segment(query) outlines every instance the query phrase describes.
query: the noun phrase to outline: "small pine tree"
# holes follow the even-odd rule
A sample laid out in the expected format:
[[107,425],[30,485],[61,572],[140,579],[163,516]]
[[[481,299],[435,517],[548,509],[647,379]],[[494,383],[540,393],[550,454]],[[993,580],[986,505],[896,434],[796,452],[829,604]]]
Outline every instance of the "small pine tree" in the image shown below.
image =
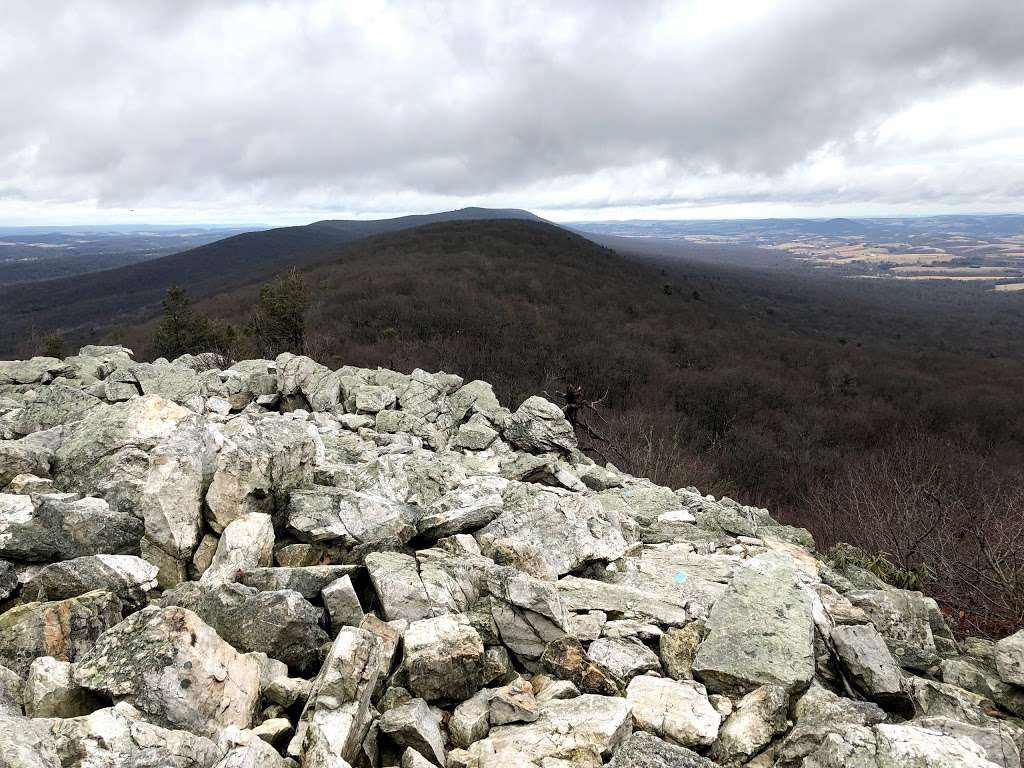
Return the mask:
[[302,276],[294,269],[261,286],[257,307],[250,321],[250,331],[263,355],[271,357],[285,351],[303,355],[305,351],[305,318],[308,305],[308,296]]
[[222,346],[222,342],[206,317],[196,311],[184,289],[176,286],[169,289],[162,303],[164,311],[151,342],[151,351],[154,357],[163,357],[171,360],[187,353],[194,354],[218,349]]
[[62,332],[58,330],[47,335],[44,340],[44,347],[43,356],[50,357],[61,359],[65,358],[65,341]]

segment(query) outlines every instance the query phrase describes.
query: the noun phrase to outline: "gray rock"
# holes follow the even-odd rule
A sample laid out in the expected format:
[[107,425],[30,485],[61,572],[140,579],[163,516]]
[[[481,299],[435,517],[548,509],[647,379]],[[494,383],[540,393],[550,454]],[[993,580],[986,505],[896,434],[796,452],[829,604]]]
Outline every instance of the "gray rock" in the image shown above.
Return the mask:
[[104,702],[89,691],[75,683],[72,676],[72,666],[69,662],[60,661],[51,657],[39,657],[30,665],[22,696],[26,716],[34,718],[71,718],[87,715],[105,706]]
[[799,768],[804,765],[804,759],[816,750],[830,736],[840,736],[849,731],[884,722],[887,718],[886,713],[875,704],[843,698],[814,682],[793,707],[796,726],[785,737],[780,746],[777,763],[780,768]]
[[0,665],[0,718],[13,717],[21,717],[23,696],[24,680],[14,672],[6,667]]
[[446,615],[411,622],[404,635],[405,657],[403,665],[408,681],[408,687],[415,695],[428,701],[440,699],[466,699],[480,687],[483,677],[484,647],[479,635],[463,615]]
[[233,520],[247,513],[272,513],[284,509],[289,492],[311,480],[315,459],[324,446],[311,424],[275,414],[261,416],[243,415],[230,421],[224,428],[224,444],[217,457],[215,473],[205,498],[210,512],[208,521],[215,532],[220,532]]
[[584,695],[573,699],[550,701],[541,708],[538,719],[531,723],[509,725],[492,728],[487,738],[474,743],[469,751],[479,760],[485,757],[500,766],[542,765],[545,759],[552,760],[546,765],[601,765],[632,732],[631,706],[624,698],[589,695]]
[[331,640],[321,626],[323,610],[314,606],[292,590],[259,591],[234,582],[209,586],[188,582],[166,594],[160,603],[165,606],[180,606],[193,612],[216,631],[218,635],[242,652],[261,652],[284,663],[298,674],[310,674],[319,669],[321,656],[320,648]]
[[21,677],[26,675],[34,659],[43,656],[51,656],[61,661],[74,661],[90,651],[103,633],[121,621],[121,603],[117,596],[105,591],[94,591],[72,598],[58,601],[25,603],[0,614],[0,662]]
[[380,640],[372,633],[360,628],[344,627],[338,634],[322,667],[311,688],[309,699],[301,717],[296,739],[305,734],[304,740],[300,740],[302,765],[334,768],[355,760],[373,717],[371,697],[378,683],[390,668],[391,656],[381,652]]
[[195,614],[183,608],[150,606],[132,615],[102,635],[88,651],[79,658],[74,671],[74,679],[81,686],[121,701],[127,701],[148,715],[153,721],[201,735],[215,736],[220,729],[231,725],[248,729],[259,701],[260,673],[258,663],[239,653],[221,638]]
[[448,723],[448,727],[453,744],[457,747],[465,749],[488,735],[490,728],[490,707],[491,691],[485,689],[478,692],[455,707]]
[[[0,440],[0,489],[8,485],[15,477],[25,474],[48,478],[55,449],[48,446],[46,436],[37,434],[18,440]],[[57,432],[63,431],[58,427]],[[10,493],[16,492],[10,489]]]
[[287,512],[287,525],[290,532],[302,541],[336,543],[346,548],[367,544],[393,543],[404,544],[416,534],[416,513],[410,506],[378,495],[344,488],[318,488],[313,490],[300,490],[292,493]]
[[986,759],[984,750],[967,738],[945,735],[935,728],[921,727],[911,723],[902,725],[881,724],[868,728],[854,728],[842,734],[829,734],[819,748],[805,759],[803,765],[809,768],[884,768],[903,766],[913,766],[923,768],[992,768],[995,764]]
[[273,557],[274,531],[270,515],[258,513],[248,513],[234,519],[224,528],[211,563],[200,578],[200,583],[210,586],[237,581],[246,571],[269,566]]
[[1020,768],[1021,764],[1020,748],[1014,737],[1020,738],[1020,731],[1014,732],[995,720],[989,728],[941,717],[923,717],[910,721],[913,725],[957,740],[962,743],[965,741],[972,742],[982,749],[985,757],[994,764],[1003,768]]
[[714,605],[707,622],[709,635],[701,644],[693,664],[694,673],[712,692],[745,693],[764,684],[780,685],[790,692],[804,690],[815,673],[814,650],[814,628],[809,597],[799,584],[793,567],[783,560],[755,558],[761,568],[747,567],[738,571],[726,595]]
[[509,538],[533,545],[542,550],[555,573],[561,575],[572,571],[589,562],[616,560],[624,555],[626,546],[618,520],[607,515],[597,502],[590,498],[574,494],[522,483],[511,483],[503,495],[504,506],[501,514],[475,534],[483,550],[487,551],[486,540]]
[[863,610],[871,622],[886,640],[897,662],[905,668],[922,670],[939,663],[930,612],[930,606],[922,594],[917,592],[888,588],[881,590],[866,590],[851,592],[846,595],[853,605]]
[[69,719],[44,719],[30,722],[39,724],[44,730],[43,736],[60,756],[86,755],[80,766],[158,766],[169,768],[213,768],[224,752],[212,739],[178,730],[172,730],[147,722],[139,711],[123,701],[112,707],[98,710],[86,716]]
[[539,658],[549,643],[566,635],[571,628],[571,621],[556,585],[532,577],[509,568],[493,569],[487,576],[487,586],[491,595],[491,613],[502,642],[515,654],[528,658]]
[[437,718],[423,699],[417,698],[406,704],[388,710],[379,719],[378,726],[381,733],[386,735],[397,744],[414,750],[429,760],[435,765],[442,767],[446,765],[446,752],[439,722]]
[[468,450],[480,451],[485,450],[498,438],[498,432],[483,421],[471,422],[460,426],[453,439],[454,446]]
[[384,615],[387,620],[405,619],[412,621],[440,614],[446,611],[434,605],[421,578],[416,558],[399,553],[389,552],[376,552],[367,555],[364,562]]
[[602,637],[590,644],[588,654],[593,661],[601,665],[627,684],[634,677],[650,672],[661,672],[661,665],[657,655],[639,641],[625,638],[614,638]]
[[965,657],[958,659],[947,659],[942,662],[941,673],[943,681],[991,700],[1000,706],[1019,717],[1024,717],[1024,689],[1002,681],[993,667],[980,660]]
[[995,662],[1000,678],[1003,682],[1020,686],[1024,686],[1024,630],[1020,630],[1015,634],[1005,638],[995,644]]
[[329,615],[332,632],[336,634],[339,629],[344,626],[359,626],[365,615],[350,577],[345,575],[323,588],[322,593],[323,602]]
[[25,581],[23,588],[23,598],[32,601],[52,601],[75,597],[94,590],[103,590],[116,594],[127,608],[139,608],[146,604],[149,592],[156,587],[158,568],[140,558],[127,555],[107,555],[101,554],[82,557],[48,565],[32,573]]
[[524,401],[507,422],[504,429],[504,437],[516,447],[526,451],[538,453],[563,451],[569,453],[577,448],[577,440],[573,429],[558,406],[538,396],[533,396]]
[[670,744],[649,733],[639,732],[634,734],[618,748],[609,764],[609,768],[713,768],[717,765],[688,749]]
[[695,617],[688,611],[686,596],[670,596],[628,585],[605,582],[568,575],[557,582],[558,591],[567,610],[574,611],[600,610],[609,614],[616,614],[622,617],[665,626],[684,626]]
[[211,428],[201,416],[166,399],[150,395],[119,404],[94,408],[81,420],[65,427],[65,436],[53,460],[53,476],[59,487],[102,497],[117,511],[134,515],[145,522],[146,537],[173,559],[187,563],[201,536],[203,496],[212,470],[216,446]]
[[470,480],[449,491],[423,509],[416,523],[418,535],[429,541],[465,532],[472,532],[490,523],[502,510],[503,502],[502,493],[508,484],[503,478],[483,477]]
[[323,589],[340,579],[357,571],[359,567],[355,565],[311,565],[300,567],[272,567],[248,569],[241,576],[239,581],[247,586],[263,591],[271,591],[287,589],[299,592],[305,599],[315,599],[320,595]]
[[713,758],[723,765],[740,764],[749,760],[764,749],[777,735],[786,731],[788,726],[787,713],[789,698],[787,692],[780,686],[769,685],[757,688],[742,698],[721,728],[712,751]]
[[98,554],[136,554],[144,531],[144,523],[136,517],[113,509],[102,499],[89,497],[81,498],[74,494],[45,494],[34,499],[19,495],[0,494],[0,556],[35,562],[45,562]]
[[912,714],[912,708],[906,707],[909,703],[904,687],[902,673],[881,636],[873,625],[836,626],[832,631],[831,638],[844,671],[852,684],[869,699],[881,705],[903,710],[906,714]]
[[15,435],[22,436],[64,425],[80,419],[93,408],[101,405],[102,400],[76,388],[57,384],[53,384],[34,391],[32,397],[26,399],[23,407],[4,416],[2,420]]
[[681,746],[691,747],[695,746],[704,747],[711,745],[717,737],[722,718],[709,701],[704,687],[693,681],[677,681],[669,679],[641,676],[633,679],[627,688],[626,697],[632,707],[633,718],[638,729],[647,731]]

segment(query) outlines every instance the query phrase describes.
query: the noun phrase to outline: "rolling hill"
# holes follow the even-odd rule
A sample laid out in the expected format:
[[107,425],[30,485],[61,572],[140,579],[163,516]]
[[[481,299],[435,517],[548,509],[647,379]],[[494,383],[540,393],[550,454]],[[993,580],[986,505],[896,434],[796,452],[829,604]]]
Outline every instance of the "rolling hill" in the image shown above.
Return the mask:
[[11,355],[18,341],[31,332],[102,327],[128,319],[143,319],[159,309],[159,303],[170,286],[183,285],[192,296],[202,297],[268,278],[284,269],[312,264],[330,255],[330,249],[363,238],[438,222],[480,219],[540,219],[526,211],[472,208],[453,211],[380,220],[325,220],[302,226],[285,227],[237,235],[182,252],[125,267],[22,285],[0,287],[0,355]]

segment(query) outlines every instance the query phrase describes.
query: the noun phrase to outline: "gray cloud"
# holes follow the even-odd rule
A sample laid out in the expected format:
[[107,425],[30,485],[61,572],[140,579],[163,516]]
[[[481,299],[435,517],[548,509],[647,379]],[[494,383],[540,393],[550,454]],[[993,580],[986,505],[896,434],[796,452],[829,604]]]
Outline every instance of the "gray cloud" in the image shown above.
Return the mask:
[[303,1],[133,3],[96,0],[88,3],[35,2],[5,9],[0,45],[5,118],[0,121],[0,219],[51,212],[132,208],[204,216],[314,217],[315,212],[401,212],[472,202],[514,204],[550,211],[750,202],[1020,205],[1024,125],[993,106],[997,137],[947,132],[880,138],[879,126],[922,101],[946,99],[944,115],[955,113],[958,94],[983,86],[1023,95],[1024,82],[1024,4],[1002,0],[864,0],[854,3],[790,2],[726,4],[721,2],[313,3]]

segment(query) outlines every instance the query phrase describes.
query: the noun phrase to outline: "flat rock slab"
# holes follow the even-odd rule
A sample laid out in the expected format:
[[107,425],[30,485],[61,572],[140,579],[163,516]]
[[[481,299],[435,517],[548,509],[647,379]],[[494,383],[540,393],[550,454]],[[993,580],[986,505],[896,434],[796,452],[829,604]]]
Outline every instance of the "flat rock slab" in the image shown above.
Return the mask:
[[712,691],[730,694],[744,694],[761,685],[772,684],[781,686],[790,692],[803,690],[808,686],[815,673],[814,630],[810,597],[799,583],[794,568],[781,559],[763,560],[757,568],[745,567],[737,572],[725,596],[715,604],[707,621],[709,633],[699,648],[693,664],[694,675]]

